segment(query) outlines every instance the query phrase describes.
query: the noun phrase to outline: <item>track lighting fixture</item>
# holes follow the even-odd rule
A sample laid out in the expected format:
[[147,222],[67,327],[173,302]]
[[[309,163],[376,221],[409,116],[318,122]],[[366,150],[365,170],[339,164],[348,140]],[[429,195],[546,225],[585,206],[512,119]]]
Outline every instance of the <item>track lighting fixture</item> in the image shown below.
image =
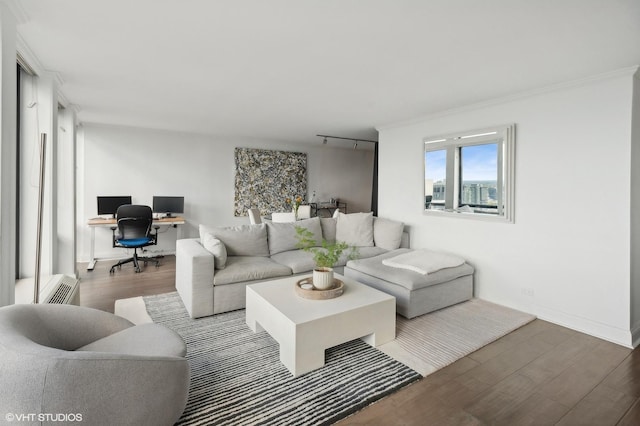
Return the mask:
[[322,137],[323,139],[323,145],[327,145],[327,138],[338,139],[342,140],[353,141],[353,149],[356,150],[359,142],[364,142],[377,143],[377,141],[362,139],[358,139],[341,137],[326,135],[321,135],[319,134],[315,136]]

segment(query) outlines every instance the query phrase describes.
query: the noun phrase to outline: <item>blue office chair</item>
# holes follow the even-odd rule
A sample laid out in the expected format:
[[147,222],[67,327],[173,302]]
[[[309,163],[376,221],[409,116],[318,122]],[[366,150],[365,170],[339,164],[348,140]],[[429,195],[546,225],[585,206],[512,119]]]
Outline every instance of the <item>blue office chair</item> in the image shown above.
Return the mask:
[[[145,257],[139,257],[136,249],[157,244],[157,237],[159,226],[153,226],[153,217],[151,207],[142,205],[121,205],[117,210],[116,217],[117,223],[117,227],[112,227],[113,237],[113,247],[118,247],[130,249],[133,248],[134,252],[132,257],[120,261],[111,267],[110,274],[114,273],[116,267],[121,268],[121,265],[132,262],[134,264],[136,273],[141,272],[139,262],[142,261],[146,267],[147,262],[154,262],[157,268],[159,265],[159,260],[155,258]],[[156,230],[152,234],[152,228]],[[116,229],[119,231],[116,235]]]

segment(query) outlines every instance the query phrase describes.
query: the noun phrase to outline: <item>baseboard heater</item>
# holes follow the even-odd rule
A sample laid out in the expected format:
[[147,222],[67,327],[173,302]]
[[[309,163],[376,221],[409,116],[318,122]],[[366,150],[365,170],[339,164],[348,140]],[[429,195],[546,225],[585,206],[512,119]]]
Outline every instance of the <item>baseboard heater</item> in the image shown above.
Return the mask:
[[80,301],[79,280],[70,276],[58,274],[51,277],[40,293],[40,303],[53,304],[63,304],[80,305]]

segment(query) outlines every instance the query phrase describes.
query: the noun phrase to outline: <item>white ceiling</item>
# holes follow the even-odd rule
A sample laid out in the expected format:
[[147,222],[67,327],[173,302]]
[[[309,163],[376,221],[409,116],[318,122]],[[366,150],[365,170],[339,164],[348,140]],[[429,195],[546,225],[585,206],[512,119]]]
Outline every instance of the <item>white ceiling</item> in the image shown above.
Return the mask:
[[58,72],[64,82],[61,90],[70,103],[79,106],[79,121],[318,144],[317,133],[347,137],[377,139],[376,127],[498,97],[640,64],[640,0],[179,0],[17,0],[13,2],[28,18],[17,27],[21,37],[46,70]]

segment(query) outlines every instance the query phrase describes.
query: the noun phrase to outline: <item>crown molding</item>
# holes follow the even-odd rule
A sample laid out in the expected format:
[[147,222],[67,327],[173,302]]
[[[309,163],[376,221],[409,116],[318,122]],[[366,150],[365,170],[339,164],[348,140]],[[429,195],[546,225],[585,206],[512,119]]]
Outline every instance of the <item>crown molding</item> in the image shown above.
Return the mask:
[[377,131],[381,131],[413,125],[450,115],[485,108],[539,95],[581,86],[595,82],[623,76],[627,76],[639,78],[640,72],[640,65],[632,66],[575,80],[568,81],[539,88],[521,92],[506,96],[475,103],[460,107],[453,108],[400,122],[393,123],[377,126],[375,127]]
[[22,59],[30,69],[26,71],[32,71],[36,75],[42,75],[45,71],[42,65],[36,56],[23,38],[20,33],[16,33],[16,49],[17,53]]
[[23,6],[18,0],[2,0],[2,3],[5,4],[14,17],[17,25],[23,24],[27,23],[30,19],[29,15],[28,15]]
[[64,94],[60,89],[58,85],[56,88],[56,93],[58,104],[62,105],[64,108],[68,108],[70,104],[68,100]]
[[69,102],[61,89],[65,82],[60,73],[55,71],[50,71],[45,69],[40,62],[21,35],[18,32],[16,40],[16,49],[20,64],[28,68],[26,71],[36,76],[47,76],[51,78],[55,85],[59,102],[66,108]]
[[60,73],[55,71],[48,71],[52,76],[55,82],[57,87],[60,88],[64,85],[65,82]]

